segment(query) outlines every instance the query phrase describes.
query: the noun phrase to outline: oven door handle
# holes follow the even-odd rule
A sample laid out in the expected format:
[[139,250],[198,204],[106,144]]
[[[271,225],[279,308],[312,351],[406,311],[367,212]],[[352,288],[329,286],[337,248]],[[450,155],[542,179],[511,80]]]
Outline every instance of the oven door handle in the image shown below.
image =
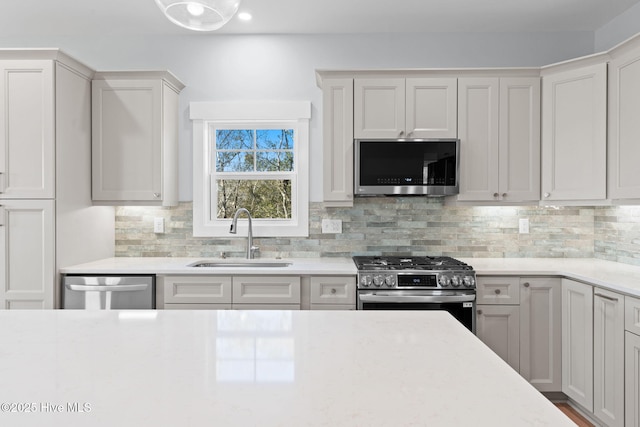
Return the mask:
[[360,293],[359,296],[360,301],[364,302],[379,303],[408,303],[412,302],[419,303],[451,303],[474,302],[476,298],[475,294],[451,295],[394,295],[387,293]]

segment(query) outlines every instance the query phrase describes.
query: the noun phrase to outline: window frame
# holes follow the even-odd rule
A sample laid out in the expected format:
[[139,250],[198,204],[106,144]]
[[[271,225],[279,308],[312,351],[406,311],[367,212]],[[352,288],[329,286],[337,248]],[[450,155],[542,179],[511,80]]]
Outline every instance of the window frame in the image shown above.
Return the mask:
[[[190,117],[193,122],[193,235],[197,237],[230,237],[229,230],[231,219],[216,219],[217,194],[215,189],[216,174],[211,135],[211,125],[240,128],[255,129],[260,127],[290,129],[294,130],[294,171],[285,173],[268,171],[255,173],[243,172],[243,176],[248,178],[252,176],[268,179],[277,179],[284,176],[292,177],[291,209],[292,219],[253,219],[253,237],[307,237],[309,233],[309,121],[311,114],[311,103],[307,101],[275,101],[271,102],[190,102]],[[238,221],[238,235],[247,235],[248,221]],[[224,173],[225,178],[233,175]]]

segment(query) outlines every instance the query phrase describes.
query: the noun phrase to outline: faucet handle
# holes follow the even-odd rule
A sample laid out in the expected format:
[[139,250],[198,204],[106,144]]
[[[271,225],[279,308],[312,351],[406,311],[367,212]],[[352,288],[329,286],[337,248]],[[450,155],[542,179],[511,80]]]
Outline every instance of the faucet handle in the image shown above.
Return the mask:
[[255,256],[255,253],[259,251],[261,249],[257,246],[251,246],[250,251],[250,257],[252,260]]

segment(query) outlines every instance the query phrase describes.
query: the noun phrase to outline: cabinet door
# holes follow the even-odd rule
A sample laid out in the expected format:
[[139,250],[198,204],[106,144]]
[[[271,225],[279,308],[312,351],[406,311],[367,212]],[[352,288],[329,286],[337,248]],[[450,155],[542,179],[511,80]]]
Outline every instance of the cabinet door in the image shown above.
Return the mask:
[[593,412],[593,294],[591,286],[567,279],[562,279],[562,303],[563,307],[562,314],[562,391],[569,397],[589,411]]
[[166,276],[164,277],[159,277],[159,286],[163,286],[165,304],[169,303],[174,304],[186,303],[215,304],[231,304],[232,300],[232,280],[230,276]]
[[594,414],[609,427],[624,427],[624,297],[616,293],[602,289],[594,288],[594,320],[593,339],[594,353],[593,357],[594,369]]
[[627,331],[625,334],[625,360],[624,364],[625,388],[625,426],[630,427],[636,427],[640,426],[640,336]]
[[640,199],[640,175],[638,171],[638,161],[640,157],[640,123],[637,114],[640,109],[640,48],[636,48],[619,56],[613,53],[613,58],[609,64],[609,87],[608,96],[609,116],[608,127],[609,135],[608,142],[609,154],[608,159],[609,197],[613,199],[624,199],[631,198]]
[[521,278],[520,301],[520,374],[541,392],[558,392],[562,390],[562,384],[561,367],[562,363],[561,352],[562,341],[561,328],[562,315],[561,298],[561,278]]
[[540,78],[500,78],[499,160],[499,195],[501,201],[540,201]]
[[457,138],[457,78],[408,78],[406,82],[406,132],[408,138]]
[[542,137],[542,183],[543,201],[563,200],[604,200],[606,196],[606,150],[607,64],[603,63],[574,70],[543,76]]
[[54,300],[55,265],[54,218],[54,200],[2,200],[0,204],[0,309],[30,309],[53,308]]
[[477,305],[477,312],[476,333],[479,339],[483,342],[514,369],[519,371],[519,340],[520,308],[516,305]]
[[353,79],[330,79],[323,81],[323,197],[326,206],[353,206],[353,132]]
[[458,132],[460,140],[460,192],[457,200],[484,201],[498,200],[499,195],[498,151],[499,125],[499,78],[461,78],[458,82]]
[[233,278],[233,295],[232,299],[234,308],[238,308],[235,304],[295,304],[300,305],[301,300],[300,295],[300,277],[288,276],[267,276],[263,277],[247,276],[237,276]]
[[19,60],[2,60],[0,65],[0,199],[14,199],[18,198],[43,199],[55,197],[55,172],[54,168],[55,156],[54,78],[53,61]]
[[92,163],[93,169],[92,196],[95,201],[160,201],[162,197],[161,175],[162,155],[162,80],[119,80],[93,80],[92,85]]
[[376,79],[363,79],[354,80],[354,138],[396,138],[405,136],[405,79],[382,78]]

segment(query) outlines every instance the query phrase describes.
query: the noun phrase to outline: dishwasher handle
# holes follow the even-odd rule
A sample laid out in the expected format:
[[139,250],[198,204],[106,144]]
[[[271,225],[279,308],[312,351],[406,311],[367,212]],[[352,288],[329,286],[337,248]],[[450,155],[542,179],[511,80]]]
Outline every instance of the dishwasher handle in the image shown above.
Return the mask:
[[147,284],[141,284],[119,285],[88,285],[66,284],[66,288],[72,291],[93,292],[121,292],[142,291],[146,290],[150,286]]

